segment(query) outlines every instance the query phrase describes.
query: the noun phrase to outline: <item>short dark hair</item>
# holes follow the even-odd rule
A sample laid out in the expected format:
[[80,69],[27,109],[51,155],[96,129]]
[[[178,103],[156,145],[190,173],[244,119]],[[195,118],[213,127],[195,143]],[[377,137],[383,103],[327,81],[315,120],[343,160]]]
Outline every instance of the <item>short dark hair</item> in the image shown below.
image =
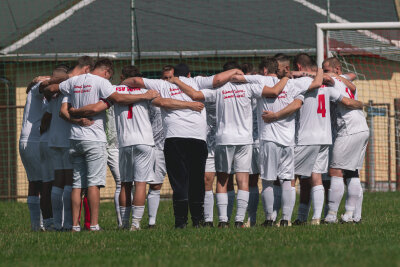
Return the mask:
[[240,69],[240,65],[235,61],[230,61],[226,62],[223,66],[223,71],[225,71],[233,69]]
[[141,77],[143,76],[138,67],[132,65],[128,65],[123,67],[121,72],[122,76],[126,79],[126,78],[135,77]]
[[278,53],[274,55],[274,58],[279,62],[287,61],[290,62],[290,57],[285,54],[281,53]]
[[296,55],[293,61],[293,66],[295,70],[298,70],[298,66],[296,65],[299,65],[305,68],[313,68],[316,64],[315,62],[308,54],[304,53],[300,53]]
[[330,58],[325,59],[322,64],[328,63],[330,67],[334,68],[339,67],[340,67],[341,70],[342,68],[342,67],[341,63],[338,58],[334,57],[330,57]]
[[114,70],[112,61],[108,58],[99,58],[96,62],[93,69],[102,68],[106,68],[112,73],[114,73]]
[[255,72],[254,71],[254,67],[252,63],[242,63],[240,68],[244,74],[251,73]]
[[91,71],[92,69],[93,71],[95,64],[93,58],[89,56],[82,56],[78,58],[77,63],[75,66],[77,66],[81,67],[81,68],[85,66],[89,66]]
[[174,76],[177,77],[182,76],[187,77],[189,75],[190,71],[190,70],[187,64],[183,63],[180,63],[174,66]]
[[174,66],[170,65],[166,65],[162,67],[161,73],[163,73],[169,71],[174,70]]
[[259,71],[262,72],[264,68],[266,68],[268,72],[268,74],[277,74],[278,68],[278,61],[273,57],[266,57],[262,59],[259,65]]

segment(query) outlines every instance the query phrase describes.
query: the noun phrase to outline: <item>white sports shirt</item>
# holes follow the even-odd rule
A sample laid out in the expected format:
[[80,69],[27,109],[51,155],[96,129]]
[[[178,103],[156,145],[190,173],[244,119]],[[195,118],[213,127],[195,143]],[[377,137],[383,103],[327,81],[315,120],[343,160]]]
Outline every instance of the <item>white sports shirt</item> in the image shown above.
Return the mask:
[[70,146],[69,138],[71,130],[71,124],[60,117],[59,114],[62,104],[63,103],[68,103],[68,97],[61,94],[59,94],[58,97],[52,99],[49,103],[48,110],[47,112],[52,114],[51,125],[50,123],[48,146],[51,147],[58,147],[69,148]]
[[43,95],[39,91],[39,87],[40,83],[36,83],[30,90],[27,95],[26,103],[24,109],[22,125],[20,137],[20,142],[40,142],[40,131],[39,131],[42,115],[43,117],[43,111],[42,107],[43,103]]
[[263,86],[255,84],[240,84],[226,83],[225,85],[216,89],[205,89],[200,91],[204,94],[205,102],[216,102],[216,123],[217,127],[216,134],[216,145],[244,145],[253,143],[253,134],[252,136],[253,123],[251,98],[259,98],[262,94]]
[[[206,141],[207,132],[206,117],[206,112],[204,108],[201,112],[194,111],[187,109],[171,110],[161,109],[165,138],[179,137],[184,138],[192,138]],[[163,80],[155,79],[149,79],[143,78],[144,83],[146,88],[155,90],[159,92],[162,98],[168,98],[190,102],[194,102],[191,98],[182,92],[177,85],[168,82]],[[200,90],[194,78],[179,77],[180,80],[196,90]]]
[[[362,110],[355,110],[349,109],[340,103],[338,103],[336,107],[337,125],[337,136],[343,136],[350,135],[361,132],[369,130],[364,114]],[[347,88],[343,82],[339,79],[333,78],[335,80],[335,84],[334,88],[343,95],[353,99],[357,99],[357,95],[353,95],[349,88]]]
[[[295,143],[295,114],[292,115],[280,120],[270,123],[265,123],[260,117],[259,122],[259,136],[260,140],[272,141],[284,146],[293,146]],[[281,110],[291,103],[299,95],[307,91],[313,79],[306,77],[296,79],[290,79],[282,91],[277,98],[263,98],[258,101],[259,111],[261,115],[263,110],[277,112]],[[256,83],[272,87],[279,81],[276,77],[256,75],[244,75],[247,82]]]
[[[130,105],[120,105],[116,104],[114,105],[115,119],[117,130],[119,148],[134,145],[148,145],[153,146],[154,142],[152,128],[150,121],[149,108],[149,101],[141,101]],[[120,94],[129,94],[134,95],[147,93],[147,89],[137,88],[133,88],[123,85],[117,85],[114,90]]]
[[323,84],[319,89],[299,95],[297,98],[303,100],[303,104],[298,112],[298,116],[296,136],[296,145],[328,145],[332,144],[331,120],[330,115],[330,101],[335,102],[340,101],[343,97],[340,92],[331,87],[327,87]]
[[[105,99],[115,92],[114,88],[109,81],[99,76],[88,73],[73,77],[63,82],[59,85],[60,91],[65,95],[69,97],[72,107],[76,108],[80,108],[90,104],[94,104],[100,101],[100,99]],[[94,124],[90,126],[85,127],[74,124],[72,124],[70,138],[72,140],[100,141],[106,143],[106,136],[104,128],[105,122],[105,112],[102,112],[92,117]]]

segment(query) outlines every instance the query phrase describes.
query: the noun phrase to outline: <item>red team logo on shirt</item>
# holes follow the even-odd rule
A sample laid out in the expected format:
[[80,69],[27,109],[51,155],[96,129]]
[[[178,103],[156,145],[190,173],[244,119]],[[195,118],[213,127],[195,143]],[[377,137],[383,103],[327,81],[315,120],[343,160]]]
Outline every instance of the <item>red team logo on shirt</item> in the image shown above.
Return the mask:
[[224,99],[225,99],[234,98],[232,97],[238,98],[245,97],[245,90],[240,89],[238,90],[223,90],[222,93],[224,97]]
[[89,92],[91,91],[91,87],[93,86],[89,85],[86,85],[80,86],[76,85],[75,84],[74,89],[80,89],[78,90],[74,90],[74,93],[84,93]]

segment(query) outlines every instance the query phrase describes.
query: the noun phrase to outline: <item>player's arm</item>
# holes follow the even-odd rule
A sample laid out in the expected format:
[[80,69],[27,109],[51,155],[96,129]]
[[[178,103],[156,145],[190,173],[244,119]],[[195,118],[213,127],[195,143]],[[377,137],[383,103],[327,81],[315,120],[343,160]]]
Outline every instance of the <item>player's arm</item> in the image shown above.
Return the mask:
[[[291,72],[291,76],[295,78],[300,77],[309,77],[314,79],[313,83],[310,85],[309,89],[311,90],[319,88],[323,83],[324,84],[328,86],[333,86],[335,83],[331,76],[325,73],[322,72],[324,71],[320,68],[319,67],[317,72],[301,71],[293,71]],[[320,71],[321,73],[321,77],[317,77],[319,73]],[[316,87],[319,84],[321,84],[320,86]]]
[[344,106],[350,109],[363,109],[363,105],[364,106],[362,102],[357,100],[346,97],[343,97],[340,101]]
[[48,76],[39,76],[35,77],[32,81],[32,82],[36,83],[45,81],[50,79],[52,77]]
[[[40,84],[39,88],[39,92],[42,93],[47,90],[53,89],[52,92],[54,93],[59,91],[59,87],[50,87],[48,86],[53,85],[57,84],[57,85],[66,80],[70,78],[69,77],[68,74],[59,74],[56,76],[52,77],[49,79],[45,80]],[[54,92],[54,89],[56,89],[58,90]],[[48,87],[50,88],[47,88]]]
[[[126,79],[120,84],[122,85],[126,85],[130,87],[137,88],[146,88],[145,84],[144,83],[143,78],[139,77],[133,77]],[[150,89],[149,87],[148,89]]]
[[[340,76],[335,73],[330,73],[330,76],[334,77],[338,79],[343,82],[346,86],[346,87],[350,89],[350,91],[354,94],[356,91],[356,87],[349,79],[352,79],[349,77],[350,78],[348,79]],[[352,74],[355,76],[353,73],[349,73]],[[348,77],[347,74],[346,77]]]
[[[148,90],[146,93],[142,94],[133,95],[129,94],[120,94],[116,92],[113,93],[106,99],[114,103],[116,103],[120,105],[128,105],[143,101],[148,101],[160,96],[158,92],[154,90]],[[144,86],[140,87],[144,89]]]
[[109,108],[109,104],[104,101],[99,101],[98,103],[87,105],[83,107],[76,109],[72,107],[69,110],[70,115],[73,117],[91,117],[96,115],[100,113]]
[[243,73],[241,70],[237,69],[230,69],[232,70],[228,70],[215,75],[213,81],[213,86],[214,88],[219,87],[230,81],[233,76],[239,75],[243,75]]
[[41,135],[46,132],[49,128],[50,126],[52,115],[51,113],[45,112],[42,117],[40,127],[40,133]]
[[244,76],[245,75],[233,75],[230,80],[230,82],[237,83],[245,83],[247,82]]
[[165,98],[157,97],[152,102],[153,105],[165,109],[170,110],[187,109],[191,109],[191,110],[200,112],[204,108],[204,104],[200,102],[191,102],[178,100],[169,98]]
[[71,116],[68,110],[70,104],[66,102],[64,103],[62,103],[60,110],[59,116],[68,122],[82,126],[91,126],[94,122],[95,121],[85,118],[75,118]]
[[289,79],[288,77],[283,77],[279,82],[272,87],[265,86],[263,87],[262,96],[265,97],[278,97],[286,85]]
[[346,79],[352,82],[353,81],[357,78],[357,75],[355,73],[349,72],[347,73],[345,73],[344,76],[346,76]]
[[204,95],[201,91],[197,91],[190,86],[181,81],[178,77],[171,77],[169,80],[170,83],[174,83],[175,84],[187,95],[193,100],[196,101],[204,101],[205,99]]
[[270,123],[287,117],[291,115],[300,109],[303,103],[303,101],[299,99],[296,99],[283,109],[275,113],[276,112],[268,111],[263,111],[262,118],[263,119],[265,123]]

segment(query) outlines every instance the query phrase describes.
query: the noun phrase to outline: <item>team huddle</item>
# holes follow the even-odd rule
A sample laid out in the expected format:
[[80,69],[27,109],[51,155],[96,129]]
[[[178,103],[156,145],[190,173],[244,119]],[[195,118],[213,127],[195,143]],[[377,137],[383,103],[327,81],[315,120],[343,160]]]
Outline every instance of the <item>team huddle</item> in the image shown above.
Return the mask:
[[[108,58],[100,58],[94,63],[90,57],[81,57],[73,68],[63,65],[56,66],[51,76],[38,76],[28,87],[19,147],[20,155],[29,180],[28,203],[33,231],[81,231],[81,208],[85,207],[85,229],[92,231],[102,230],[99,224],[100,188],[105,186],[107,164],[110,169],[116,184],[114,199],[118,228],[140,231],[147,198],[149,228],[155,227],[161,189],[166,173],[172,188],[175,228],[186,228],[190,211],[193,227],[214,227],[214,180],[217,176],[215,197],[218,214],[218,228],[229,227],[236,197],[235,228],[257,226],[257,210],[260,198],[259,179],[261,178],[261,198],[265,215],[264,227],[307,224],[311,203],[313,208],[312,224],[361,222],[363,191],[359,178],[369,137],[369,130],[362,109],[364,104],[357,100],[357,90],[352,82],[356,75],[342,72],[341,63],[335,58],[327,58],[320,69],[309,55],[302,53],[295,56],[291,65],[290,57],[280,54],[262,59],[256,71],[250,63],[227,62],[220,73],[212,76],[192,76],[187,64],[167,65],[162,69],[160,79],[144,79],[136,66],[127,66],[122,69],[119,85],[112,85],[109,80],[114,74],[113,64]],[[291,222],[296,199],[295,183],[298,178],[300,185],[300,202],[296,221]],[[338,217],[338,210],[347,185],[345,213]],[[236,196],[233,183],[235,177],[237,188]]]

